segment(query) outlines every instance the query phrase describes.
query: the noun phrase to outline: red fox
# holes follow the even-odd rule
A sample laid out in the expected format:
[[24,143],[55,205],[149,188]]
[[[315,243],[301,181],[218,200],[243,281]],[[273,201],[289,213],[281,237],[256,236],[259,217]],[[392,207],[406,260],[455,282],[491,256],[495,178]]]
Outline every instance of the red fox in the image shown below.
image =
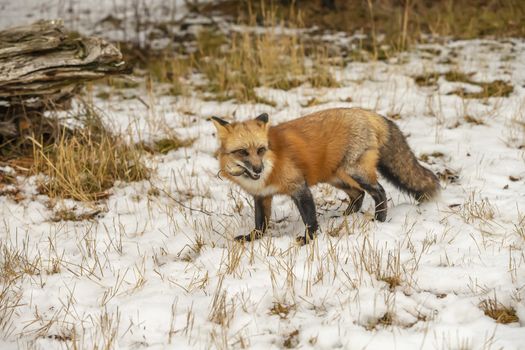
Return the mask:
[[290,195],[297,207],[305,225],[305,235],[297,238],[304,244],[313,239],[318,227],[315,204],[309,187],[321,183],[328,183],[346,192],[349,197],[350,203],[344,215],[360,210],[365,190],[375,201],[375,220],[385,221],[387,216],[387,201],[385,191],[378,181],[377,170],[387,179],[399,188],[421,201],[430,199],[440,191],[439,181],[433,173],[419,164],[401,132],[394,122],[368,110],[357,108],[335,108],[321,111],[271,127],[266,112],[253,120],[230,123],[218,117],[212,117],[220,143],[219,153],[220,172],[254,197],[255,219],[255,228],[250,234],[237,236],[235,240],[250,241],[262,237],[268,226],[271,210],[272,197],[277,194]]

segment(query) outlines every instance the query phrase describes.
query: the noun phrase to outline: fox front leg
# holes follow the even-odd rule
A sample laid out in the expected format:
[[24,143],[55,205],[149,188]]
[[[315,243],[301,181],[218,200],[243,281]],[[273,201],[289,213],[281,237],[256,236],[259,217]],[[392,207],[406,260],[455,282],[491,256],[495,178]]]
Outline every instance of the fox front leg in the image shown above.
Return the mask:
[[291,197],[298,208],[302,219],[305,225],[305,235],[297,237],[297,241],[302,244],[308,243],[314,239],[314,235],[318,229],[318,225],[316,215],[316,209],[314,200],[310,190],[305,182]]
[[272,196],[262,197],[258,196],[254,196],[255,222],[255,229],[247,235],[240,235],[234,238],[238,241],[251,241],[262,238],[267,228],[270,219],[271,211]]

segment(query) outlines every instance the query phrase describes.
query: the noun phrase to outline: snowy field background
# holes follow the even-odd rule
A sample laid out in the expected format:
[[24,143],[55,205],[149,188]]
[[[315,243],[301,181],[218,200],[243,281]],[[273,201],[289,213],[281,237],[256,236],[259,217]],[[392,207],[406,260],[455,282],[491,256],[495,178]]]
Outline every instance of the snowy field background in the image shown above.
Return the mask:
[[[342,87],[317,89],[302,86],[288,91],[260,88],[258,95],[275,102],[276,106],[209,101],[194,97],[173,97],[141,87],[110,94],[109,100],[93,98],[109,126],[138,139],[154,139],[168,130],[196,140],[192,146],[165,154],[150,155],[146,163],[155,170],[151,181],[116,184],[108,200],[92,205],[67,200],[52,208],[47,197],[37,192],[37,178],[16,178],[23,200],[0,196],[0,263],[20,276],[11,283],[0,283],[0,349],[111,349],[303,348],[308,349],[525,349],[525,40],[452,41],[422,45],[387,61],[362,63],[353,62],[332,72]],[[297,210],[289,198],[275,197],[270,231],[264,239],[244,246],[232,241],[233,236],[249,232],[254,222],[251,199],[237,188],[217,177],[218,163],[214,155],[217,145],[212,124],[207,120],[211,115],[232,116],[241,121],[267,111],[274,124],[328,107],[365,107],[395,119],[417,156],[441,178],[442,194],[436,201],[419,205],[382,180],[390,202],[387,222],[373,222],[373,202],[367,195],[361,212],[343,218],[346,196],[329,186],[317,186],[313,189],[321,232],[313,244],[300,248],[294,239],[304,229]],[[460,89],[477,93],[479,86],[438,78],[434,86],[419,86],[413,77],[432,72],[443,73],[453,71],[472,73],[471,79],[478,82],[507,81],[514,89],[507,98],[467,99],[451,93]],[[59,1],[44,5],[26,0],[0,2],[0,29],[15,24],[21,18],[66,16],[68,5],[81,7],[81,2]],[[484,314],[482,304],[493,301],[515,310],[518,321],[502,325]],[[93,220],[52,222],[57,210],[66,208],[79,213],[101,210]],[[76,22],[80,31],[101,33],[89,25],[117,6],[109,0],[100,10]],[[96,85],[95,90],[106,91],[107,87]],[[307,108],[314,97],[318,104]]]

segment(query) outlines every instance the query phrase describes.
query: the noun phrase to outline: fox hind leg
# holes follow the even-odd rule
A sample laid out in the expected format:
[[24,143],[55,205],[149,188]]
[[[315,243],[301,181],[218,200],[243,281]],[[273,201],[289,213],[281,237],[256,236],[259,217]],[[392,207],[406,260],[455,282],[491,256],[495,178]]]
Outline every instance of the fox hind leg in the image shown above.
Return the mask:
[[349,165],[338,172],[338,177],[344,182],[352,185],[352,187],[364,190],[371,195],[375,203],[375,219],[382,222],[386,220],[387,214],[387,200],[385,190],[377,180],[377,165],[379,153],[376,149],[371,149],[362,154],[355,164]]
[[364,191],[356,188],[351,188],[351,187],[347,189],[342,189],[345,191],[349,198],[349,204],[344,213],[344,215],[350,215],[350,214],[358,212],[361,208],[363,203],[364,197]]
[[339,189],[344,191],[348,196],[349,200],[349,205],[345,210],[344,215],[346,216],[359,211],[361,209],[364,197],[364,192],[361,188],[352,186],[347,183],[342,181],[342,179],[338,179],[340,180],[336,183],[332,183],[335,187]]
[[374,200],[375,204],[375,212],[374,216],[376,220],[383,222],[386,220],[387,214],[387,201],[386,194],[384,189],[380,183],[376,181],[376,184],[370,184],[365,180],[359,177],[355,176],[353,177],[366,192],[370,194]]

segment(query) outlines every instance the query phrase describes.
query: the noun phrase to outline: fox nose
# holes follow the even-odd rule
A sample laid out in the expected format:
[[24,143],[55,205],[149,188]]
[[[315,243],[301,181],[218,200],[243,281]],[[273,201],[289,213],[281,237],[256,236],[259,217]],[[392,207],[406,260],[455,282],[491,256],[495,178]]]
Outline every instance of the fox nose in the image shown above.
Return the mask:
[[253,166],[253,172],[256,174],[260,174],[262,172],[263,168],[263,166],[261,165],[259,166]]

